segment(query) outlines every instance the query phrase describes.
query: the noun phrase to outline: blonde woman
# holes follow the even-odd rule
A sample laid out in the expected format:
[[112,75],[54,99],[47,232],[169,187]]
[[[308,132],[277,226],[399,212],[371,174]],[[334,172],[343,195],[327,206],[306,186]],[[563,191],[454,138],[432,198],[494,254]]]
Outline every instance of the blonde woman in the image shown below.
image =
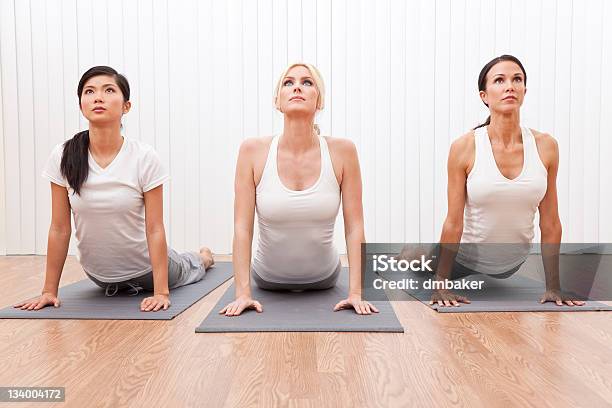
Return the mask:
[[[251,277],[260,288],[268,290],[318,290],[335,286],[341,269],[340,259],[333,242],[335,220],[342,201],[350,274],[348,296],[336,304],[333,310],[352,308],[359,314],[368,314],[378,311],[373,305],[361,298],[361,270],[360,245],[365,241],[364,234],[360,167],[355,146],[350,140],[321,136],[314,122],[316,113],[324,108],[324,85],[318,70],[310,64],[301,63],[290,65],[279,78],[274,97],[276,107],[284,116],[284,131],[278,136],[247,139],[240,146],[235,178],[234,228],[233,254],[236,299],[218,312],[227,316],[237,316],[247,309],[263,312],[263,305],[251,296]],[[255,211],[258,215],[259,234],[257,250],[251,263],[251,252]]]

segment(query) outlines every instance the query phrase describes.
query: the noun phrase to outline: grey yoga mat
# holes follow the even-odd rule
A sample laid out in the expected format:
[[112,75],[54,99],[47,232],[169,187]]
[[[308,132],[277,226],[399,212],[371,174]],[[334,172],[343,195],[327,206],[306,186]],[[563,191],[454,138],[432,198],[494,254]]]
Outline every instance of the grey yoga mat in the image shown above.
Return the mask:
[[255,285],[252,286],[252,296],[263,304],[263,313],[258,313],[253,310],[247,310],[239,316],[228,317],[219,314],[219,310],[229,303],[234,300],[234,285],[229,288],[204,320],[195,330],[199,333],[228,332],[386,332],[403,333],[403,328],[397,318],[391,304],[387,301],[370,302],[378,308],[379,312],[368,315],[359,315],[352,310],[333,311],[333,307],[348,295],[348,268],[343,268],[337,284],[334,288],[324,290],[296,292],[280,291],[268,291],[260,289]]
[[582,306],[559,306],[550,302],[542,304],[538,301],[544,292],[544,283],[524,276],[516,275],[506,279],[497,279],[478,274],[467,277],[466,281],[480,280],[484,281],[483,291],[475,290],[458,290],[453,292],[467,297],[472,302],[468,304],[463,303],[457,307],[440,307],[436,304],[429,305],[432,291],[426,290],[405,291],[410,295],[440,313],[501,312],[513,312],[532,311],[555,312],[604,311],[612,311],[612,307],[600,302],[589,300]]
[[14,308],[10,306],[0,310],[0,318],[29,319],[82,319],[105,320],[170,320],[181,313],[210,292],[232,277],[232,265],[228,262],[219,262],[209,269],[201,281],[171,290],[170,294],[171,306],[166,310],[161,310],[157,312],[140,312],[140,303],[146,296],[151,296],[151,292],[143,292],[135,296],[130,296],[126,293],[120,292],[112,297],[105,296],[105,291],[88,279],[83,280],[60,288],[59,295],[61,306],[57,308],[49,307],[36,311],[26,311]]

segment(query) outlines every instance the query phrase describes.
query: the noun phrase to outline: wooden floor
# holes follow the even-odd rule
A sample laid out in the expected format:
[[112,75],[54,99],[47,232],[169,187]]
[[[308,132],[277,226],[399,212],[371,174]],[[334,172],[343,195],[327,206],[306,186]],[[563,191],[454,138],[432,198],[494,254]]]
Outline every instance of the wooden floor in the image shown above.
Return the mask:
[[[401,407],[405,406],[528,407],[603,407],[612,405],[612,312],[438,314],[418,302],[395,302],[394,306],[405,329],[405,334],[369,333],[296,333],[196,334],[193,330],[210,311],[231,282],[227,283],[171,321],[4,320],[0,320],[0,386],[65,386],[67,402],[55,405],[65,407],[211,407],[224,406]],[[38,293],[41,289],[45,257],[0,257],[0,306],[9,305]],[[82,279],[84,275],[75,259],[68,259],[61,285]],[[23,404],[4,403],[8,407],[27,406]]]

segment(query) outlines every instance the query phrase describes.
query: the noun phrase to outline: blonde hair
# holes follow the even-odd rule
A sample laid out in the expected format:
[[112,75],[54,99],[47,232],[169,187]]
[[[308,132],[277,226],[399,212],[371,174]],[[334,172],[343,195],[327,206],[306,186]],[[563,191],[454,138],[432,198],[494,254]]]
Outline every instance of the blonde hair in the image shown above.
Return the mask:
[[317,68],[313,65],[308,63],[298,62],[300,63],[294,63],[290,65],[284,70],[277,83],[274,94],[274,103],[276,108],[280,110],[279,100],[279,96],[280,90],[282,86],[283,80],[291,69],[297,66],[302,66],[309,70],[311,76],[319,93],[317,100],[316,109],[321,111],[324,107],[325,91],[324,83],[320,73]]

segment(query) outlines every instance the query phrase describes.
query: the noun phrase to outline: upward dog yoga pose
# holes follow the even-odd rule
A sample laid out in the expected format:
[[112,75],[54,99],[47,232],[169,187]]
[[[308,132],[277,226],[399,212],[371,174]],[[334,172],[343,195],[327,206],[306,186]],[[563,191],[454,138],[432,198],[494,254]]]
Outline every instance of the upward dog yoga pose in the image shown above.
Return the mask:
[[[534,233],[534,214],[539,209],[543,261],[546,278],[546,291],[541,298],[541,302],[553,301],[558,305],[584,305],[582,301],[561,293],[559,275],[559,247],[562,231],[558,211],[556,179],[559,162],[558,146],[553,136],[520,126],[520,110],[526,91],[526,71],[519,60],[507,54],[494,59],[484,66],[479,75],[478,84],[481,99],[491,112],[486,122],[453,142],[448,159],[448,213],[442,229],[440,252],[436,273],[438,280],[453,279],[476,273],[482,273],[505,279],[516,272],[528,256]],[[434,292],[431,302],[443,306],[458,306],[460,302],[469,303],[468,299],[443,289]],[[505,243],[496,248],[481,246],[479,251],[474,251],[475,244]]]
[[170,307],[169,289],[193,283],[202,279],[206,269],[214,263],[210,249],[203,247],[199,252],[179,254],[175,251],[167,248],[163,218],[163,184],[170,178],[154,150],[149,145],[121,136],[121,117],[130,110],[130,89],[126,78],[110,67],[96,66],[84,73],[78,84],[79,108],[89,123],[89,128],[54,149],[43,172],[43,176],[51,182],[52,200],[52,218],[49,233],[45,283],[40,296],[14,306],[26,310],[37,310],[50,305],[59,307],[58,288],[71,234],[71,210],[74,218],[79,259],[87,276],[111,296],[124,288],[136,295],[141,289],[153,291],[153,296],[147,297],[141,303],[141,311],[156,311]]
[[[263,312],[263,306],[251,296],[250,275],[260,288],[270,290],[301,290],[326,289],[334,286],[341,269],[339,255],[333,244],[334,227],[342,196],[345,233],[350,269],[349,296],[335,305],[334,310],[353,307],[359,315],[378,311],[373,305],[361,299],[361,269],[360,246],[364,239],[363,214],[361,196],[362,189],[359,162],[354,144],[348,140],[319,136],[314,120],[316,112],[324,106],[324,86],[318,71],[310,64],[295,64],[288,67],[279,80],[275,94],[276,108],[284,114],[284,129],[282,134],[274,137],[247,139],[241,145],[236,169],[235,192],[233,257],[236,293],[236,299],[219,312],[228,316],[238,316],[247,308]],[[258,214],[259,232],[257,251],[251,266],[251,251],[255,210]]]

